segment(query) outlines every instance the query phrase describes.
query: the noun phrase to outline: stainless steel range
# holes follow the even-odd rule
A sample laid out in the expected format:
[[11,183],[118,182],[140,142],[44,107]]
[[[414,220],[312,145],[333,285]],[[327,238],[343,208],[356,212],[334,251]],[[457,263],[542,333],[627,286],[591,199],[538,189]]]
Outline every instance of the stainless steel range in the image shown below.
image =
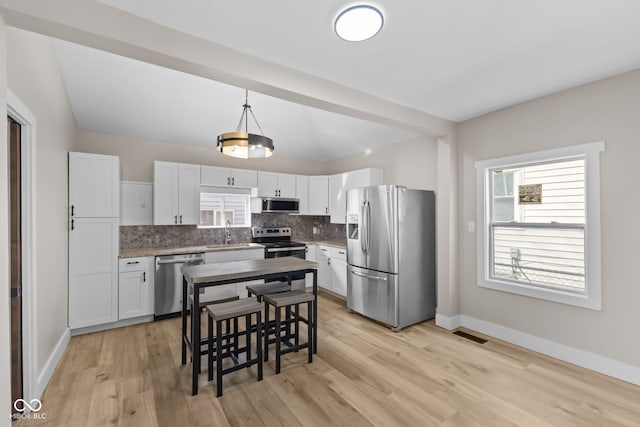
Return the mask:
[[[261,244],[265,246],[265,258],[272,258],[292,256],[305,259],[306,255],[306,244],[297,242],[291,240],[291,228],[287,227],[252,227],[252,242]],[[293,277],[292,288],[304,290],[305,282],[305,274]]]
[[252,242],[261,244],[265,246],[265,258],[271,258],[292,256],[305,259],[306,244],[297,242],[291,240],[291,229],[288,227],[252,227]]

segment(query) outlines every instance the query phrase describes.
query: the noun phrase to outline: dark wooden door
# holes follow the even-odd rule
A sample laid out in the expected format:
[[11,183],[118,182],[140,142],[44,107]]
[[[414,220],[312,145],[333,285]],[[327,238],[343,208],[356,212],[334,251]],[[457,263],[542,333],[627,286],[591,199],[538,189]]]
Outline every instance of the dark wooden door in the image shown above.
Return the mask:
[[12,373],[11,377],[12,391],[12,398],[11,407],[17,399],[23,398],[22,331],[22,263],[21,212],[21,128],[19,123],[8,117],[8,138],[9,144],[10,184],[9,204],[10,212],[10,238],[11,246],[10,250],[11,288],[11,353]]

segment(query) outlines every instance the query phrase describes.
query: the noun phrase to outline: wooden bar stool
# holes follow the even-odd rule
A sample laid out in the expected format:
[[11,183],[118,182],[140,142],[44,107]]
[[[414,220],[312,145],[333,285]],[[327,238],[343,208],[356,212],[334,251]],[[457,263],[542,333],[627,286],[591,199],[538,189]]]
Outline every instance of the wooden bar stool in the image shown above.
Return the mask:
[[[269,294],[262,296],[266,306],[265,315],[265,324],[269,324],[269,306],[275,307],[275,338],[271,341],[269,334],[265,333],[265,342],[264,347],[265,361],[268,360],[268,354],[269,344],[274,342],[276,347],[276,374],[280,374],[281,362],[281,355],[291,352],[296,352],[303,348],[307,348],[308,354],[308,363],[312,363],[313,351],[312,341],[313,333],[312,304],[315,299],[314,294],[301,291],[291,291],[275,294]],[[299,344],[299,324],[302,319],[299,314],[299,305],[307,303],[308,318],[307,319],[307,343]],[[295,308],[293,318],[290,320],[286,318],[287,327],[292,320],[294,326],[294,331],[291,335],[289,328],[283,328],[283,323],[281,317],[281,311],[284,307],[289,314],[292,306]],[[292,337],[294,340],[294,345],[289,341]],[[281,336],[284,329],[285,337]],[[287,348],[282,348],[284,344]]]
[[262,302],[262,297],[267,294],[273,294],[282,292],[286,292],[291,290],[291,285],[286,282],[280,282],[279,281],[270,283],[260,284],[247,285],[246,288],[249,297],[254,296],[257,298],[258,302]]
[[[220,397],[223,393],[223,375],[257,364],[257,378],[259,382],[263,379],[262,350],[262,317],[261,304],[252,298],[245,299],[207,306],[208,318],[208,380],[213,380],[213,362],[216,361],[216,396]],[[222,324],[226,323],[227,327],[226,336],[230,335],[229,320],[234,320],[234,327],[233,336],[237,337],[240,333],[238,329],[238,318],[245,316],[245,329],[242,333],[246,334],[246,345],[243,349],[238,347],[237,341],[232,345],[224,342]],[[251,339],[252,327],[251,318],[255,313],[256,319],[256,358],[251,358]],[[223,361],[227,357],[233,359],[234,365],[223,369]],[[246,362],[239,363],[238,358],[238,353],[246,353]],[[215,338],[214,335],[214,322],[215,324]]]
[[[199,299],[199,306],[198,315],[205,310],[208,305],[225,303],[227,302],[239,300],[239,296],[234,292],[230,290],[225,290],[214,295],[202,294]],[[192,309],[194,302],[193,295],[189,295],[189,301],[188,308],[190,312],[190,338],[192,345],[196,345],[193,342],[194,333],[193,326],[194,325],[193,318],[195,310]],[[202,338],[200,345],[207,345],[207,338]],[[231,320],[227,320],[227,329],[229,329],[229,324]],[[200,353],[203,354],[207,352],[205,351]]]

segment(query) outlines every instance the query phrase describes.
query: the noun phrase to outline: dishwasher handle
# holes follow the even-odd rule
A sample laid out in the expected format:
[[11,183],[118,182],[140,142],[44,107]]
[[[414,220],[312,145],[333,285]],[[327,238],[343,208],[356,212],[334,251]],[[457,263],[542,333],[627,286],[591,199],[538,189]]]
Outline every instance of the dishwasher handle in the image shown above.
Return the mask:
[[156,259],[156,264],[158,265],[175,264],[199,264],[203,262],[204,261],[204,257],[198,257],[194,258],[181,258],[169,260],[164,260]]

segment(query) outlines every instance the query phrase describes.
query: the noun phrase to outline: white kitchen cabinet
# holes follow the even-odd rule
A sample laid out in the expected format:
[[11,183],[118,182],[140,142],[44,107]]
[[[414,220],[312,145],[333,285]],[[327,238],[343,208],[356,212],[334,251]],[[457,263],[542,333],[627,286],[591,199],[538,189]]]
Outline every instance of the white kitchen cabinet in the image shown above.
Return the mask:
[[229,168],[209,166],[201,166],[200,184],[207,186],[221,186],[228,187],[251,188],[258,187],[258,172],[254,170],[250,170]]
[[[306,250],[305,259],[311,261],[318,262],[317,256],[318,246],[313,244],[306,244]],[[313,273],[307,273],[305,277],[305,286],[307,290],[311,290],[313,287]]]
[[120,204],[121,208],[120,221],[120,225],[153,225],[153,184],[145,182],[127,182],[123,181],[121,184],[121,199]]
[[329,215],[329,176],[309,176],[309,204],[308,215]]
[[323,246],[318,246],[317,258],[318,266],[317,274],[318,276],[318,286],[325,289],[332,290],[332,272],[330,262],[329,247]]
[[346,194],[350,189],[383,184],[383,173],[382,169],[368,168],[334,175],[330,176],[330,190],[329,199],[330,223],[346,224]]
[[119,202],[120,196],[119,158],[115,156],[74,152],[69,152],[69,215],[76,217],[120,217],[120,212]]
[[291,174],[258,171],[258,196],[263,197],[271,197],[296,198],[296,176]]
[[154,225],[195,224],[199,224],[199,213],[200,165],[155,161],[154,165],[153,210]]
[[339,295],[347,297],[347,274],[346,249],[322,245],[317,245],[316,262],[318,262],[318,286]]
[[296,197],[299,201],[299,213],[303,215],[309,213],[309,177],[301,175],[296,175]]
[[[264,248],[260,248],[225,250],[218,250],[205,253],[205,264],[218,262],[246,260],[263,259],[264,257]],[[235,293],[242,298],[248,297],[247,296],[246,286],[252,284],[260,284],[265,282],[262,280],[258,280],[254,281],[248,281],[205,288],[205,295],[214,297],[217,295],[230,291]]]
[[119,267],[118,319],[120,320],[137,317],[152,315],[154,311],[154,257],[120,258]]
[[332,281],[332,288],[333,292],[346,297],[347,293],[347,272],[346,253],[346,249],[343,249],[331,247],[329,253],[331,261]]
[[69,238],[69,326],[73,329],[117,321],[118,317],[118,262],[119,240],[119,218],[82,218],[74,217],[70,219]]

